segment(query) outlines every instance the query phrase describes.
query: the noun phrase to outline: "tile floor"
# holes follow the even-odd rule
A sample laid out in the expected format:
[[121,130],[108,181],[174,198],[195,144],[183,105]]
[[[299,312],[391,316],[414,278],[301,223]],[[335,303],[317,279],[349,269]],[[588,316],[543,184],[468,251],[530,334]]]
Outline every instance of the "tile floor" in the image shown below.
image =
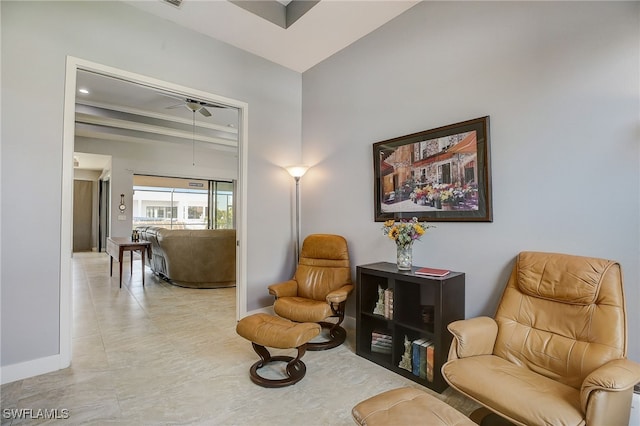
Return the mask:
[[[129,276],[129,260],[125,260],[122,290],[118,288],[117,263],[114,268],[114,277],[109,277],[109,257],[103,253],[76,253],[73,260],[74,276],[73,294],[74,314],[72,366],[66,369],[3,385],[1,389],[2,425],[44,424],[200,425],[355,425],[349,411],[359,401],[388,389],[404,386],[420,386],[356,355],[353,330],[348,330],[348,341],[340,347],[325,352],[307,352],[303,359],[307,366],[307,376],[296,385],[280,389],[267,389],[254,385],[249,379],[248,368],[258,359],[249,342],[235,334],[235,288],[217,289],[187,289],[173,286],[159,279],[146,269],[146,287],[141,286],[140,261],[134,261],[133,277]],[[7,419],[5,409],[59,410],[68,410],[68,420]],[[448,388],[443,394],[432,393],[467,414],[478,406]]]

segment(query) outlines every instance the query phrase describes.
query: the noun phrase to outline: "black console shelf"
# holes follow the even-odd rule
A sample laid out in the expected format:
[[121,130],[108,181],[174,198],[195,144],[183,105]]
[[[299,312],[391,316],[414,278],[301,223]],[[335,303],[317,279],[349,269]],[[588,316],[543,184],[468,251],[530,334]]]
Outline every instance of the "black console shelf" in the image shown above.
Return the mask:
[[[465,302],[465,273],[452,272],[443,277],[436,277],[416,275],[415,271],[420,268],[415,267],[410,271],[399,271],[395,263],[382,262],[357,266],[356,347],[356,354],[438,392],[442,392],[447,386],[440,372],[441,367],[446,361],[452,338],[446,327],[449,323],[464,318]],[[430,340],[433,345],[433,379],[422,378],[398,366],[405,351],[405,337],[410,341],[421,339]],[[379,298],[379,288],[384,290],[388,289],[393,292],[393,304],[391,318],[373,313]],[[372,333],[383,333],[390,339],[390,353],[380,353],[372,351]]]

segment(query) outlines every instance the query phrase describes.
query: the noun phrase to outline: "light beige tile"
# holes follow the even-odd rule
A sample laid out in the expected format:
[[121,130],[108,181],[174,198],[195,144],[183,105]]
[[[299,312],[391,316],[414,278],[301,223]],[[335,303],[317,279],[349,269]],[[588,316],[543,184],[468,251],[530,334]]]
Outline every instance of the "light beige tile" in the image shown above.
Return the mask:
[[[236,334],[235,288],[211,289],[189,289],[173,286],[145,270],[145,287],[141,283],[139,261],[134,262],[133,278],[129,273],[128,259],[123,265],[123,287],[119,289],[116,262],[113,277],[109,277],[109,257],[103,253],[76,253],[73,258],[74,298],[73,358],[71,368],[3,385],[1,389],[2,408],[49,409],[69,409],[70,418],[63,424],[76,425],[140,425],[170,424],[187,425],[352,425],[351,408],[360,401],[383,391],[404,386],[421,387],[413,382],[355,355],[354,330],[348,330],[348,338],[344,345],[328,351],[306,353],[303,358],[307,368],[307,375],[296,385],[280,389],[266,389],[253,384],[249,377],[249,367],[259,359],[249,342]],[[442,394],[431,393],[468,415],[478,405],[449,389]],[[54,421],[3,418],[2,426],[13,424],[58,424]],[[260,371],[264,375],[276,375],[283,371],[284,362]],[[273,355],[295,355],[295,350],[271,350]]]

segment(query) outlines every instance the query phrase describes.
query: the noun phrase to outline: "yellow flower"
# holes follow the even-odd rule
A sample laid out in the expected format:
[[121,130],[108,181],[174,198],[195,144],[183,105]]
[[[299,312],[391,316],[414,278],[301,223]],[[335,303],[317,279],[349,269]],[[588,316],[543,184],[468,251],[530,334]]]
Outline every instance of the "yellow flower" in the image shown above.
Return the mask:
[[420,225],[418,224],[414,224],[413,226],[415,230],[418,234],[419,235],[423,235],[425,233],[425,229]]
[[390,227],[394,226],[395,222],[393,219],[391,219],[384,222],[384,226],[386,227]]
[[394,228],[391,228],[388,235],[390,239],[396,240],[398,238],[399,232],[398,228],[395,226],[392,227]]

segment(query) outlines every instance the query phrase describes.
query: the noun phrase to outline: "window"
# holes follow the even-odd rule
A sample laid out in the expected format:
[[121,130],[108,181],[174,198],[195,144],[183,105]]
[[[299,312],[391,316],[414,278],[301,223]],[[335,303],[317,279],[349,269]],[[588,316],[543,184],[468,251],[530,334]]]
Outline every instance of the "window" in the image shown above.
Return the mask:
[[[231,229],[235,228],[233,213],[234,183],[222,181],[174,178],[152,176],[134,175],[133,220],[133,227],[148,225],[164,227],[170,229],[211,229],[222,228]],[[215,211],[215,215],[210,214]]]
[[234,227],[233,203],[234,197],[234,186],[233,182],[225,182],[215,181],[211,191],[212,199],[212,204],[214,207],[215,215],[214,224],[216,229],[233,229]]
[[167,218],[173,218],[177,217],[177,207],[155,206],[146,206],[146,218],[154,218],[158,219]]
[[200,206],[188,206],[187,209],[187,218],[190,219],[204,219],[204,212],[205,208]]

